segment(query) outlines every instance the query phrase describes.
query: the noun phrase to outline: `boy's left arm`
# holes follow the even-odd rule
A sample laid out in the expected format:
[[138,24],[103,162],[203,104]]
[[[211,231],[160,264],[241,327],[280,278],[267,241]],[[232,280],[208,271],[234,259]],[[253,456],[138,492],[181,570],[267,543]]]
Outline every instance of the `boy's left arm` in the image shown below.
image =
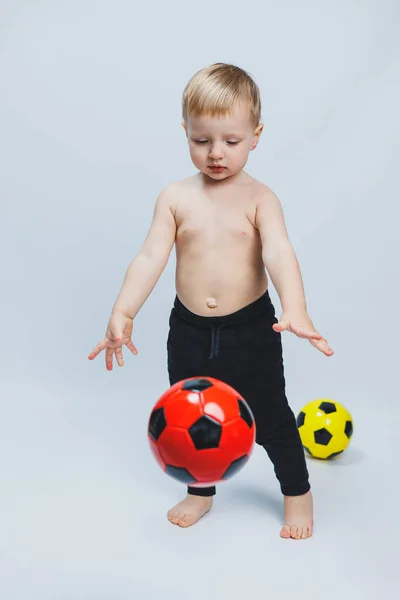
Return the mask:
[[279,296],[282,308],[282,314],[278,323],[273,325],[273,329],[278,332],[287,330],[302,338],[308,339],[310,343],[327,356],[332,356],[333,352],[325,338],[317,332],[308,314],[302,278],[297,258],[289,240],[281,204],[276,195],[268,188],[263,191],[257,202],[256,217],[256,225],[259,230],[262,246],[262,258],[274,286]]

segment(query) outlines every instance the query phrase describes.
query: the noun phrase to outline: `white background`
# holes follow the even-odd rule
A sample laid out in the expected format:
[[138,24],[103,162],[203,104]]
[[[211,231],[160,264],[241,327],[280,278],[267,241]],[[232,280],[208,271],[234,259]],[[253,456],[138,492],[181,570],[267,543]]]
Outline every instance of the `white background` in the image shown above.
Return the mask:
[[[400,415],[398,394],[399,256],[400,4],[394,0],[205,2],[104,0],[0,1],[1,316],[0,361],[0,596],[6,600],[125,600],[254,598],[376,598],[383,592],[393,598],[398,585],[399,544],[397,432]],[[250,155],[246,171],[272,188],[282,202],[289,234],[301,266],[310,316],[336,352],[328,359],[304,340],[283,333],[288,398],[295,412],[315,397],[335,398],[353,414],[355,430],[350,448],[335,462],[308,461],[315,502],[315,534],[310,540],[298,542],[279,539],[283,501],[266,453],[256,446],[251,462],[232,480],[218,489],[213,510],[193,528],[183,530],[168,523],[165,512],[184,495],[185,487],[161,473],[147,445],[147,420],[154,402],[167,389],[166,346],[169,313],[174,299],[174,254],[135,322],[133,340],[139,351],[137,358],[125,351],[126,368],[106,372],[103,354],[91,363],[86,357],[102,336],[129,262],[141,246],[150,225],[155,199],[165,184],[194,174],[181,121],[181,97],[184,86],[197,69],[218,61],[240,65],[254,77],[262,93],[264,131],[258,149]],[[271,285],[270,291],[279,318],[280,300]]]

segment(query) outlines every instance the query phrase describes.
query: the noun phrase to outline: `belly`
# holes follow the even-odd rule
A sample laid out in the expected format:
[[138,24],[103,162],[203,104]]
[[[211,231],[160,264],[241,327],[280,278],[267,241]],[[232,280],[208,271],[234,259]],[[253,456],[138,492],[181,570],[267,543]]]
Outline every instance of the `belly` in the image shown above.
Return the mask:
[[268,287],[268,279],[261,255],[257,248],[241,248],[240,252],[231,251],[227,252],[220,248],[210,249],[204,252],[198,251],[180,253],[177,246],[176,281],[176,292],[182,303],[190,310],[196,314],[204,316],[219,316],[229,314],[240,309],[261,297]]

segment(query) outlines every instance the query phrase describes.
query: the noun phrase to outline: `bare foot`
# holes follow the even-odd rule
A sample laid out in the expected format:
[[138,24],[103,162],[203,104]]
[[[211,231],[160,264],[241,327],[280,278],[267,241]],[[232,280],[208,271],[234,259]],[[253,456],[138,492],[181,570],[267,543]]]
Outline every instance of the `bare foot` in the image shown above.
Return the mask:
[[280,533],[281,537],[285,538],[302,539],[311,537],[313,525],[313,500],[311,490],[301,496],[284,496],[284,518],[285,522]]
[[170,522],[181,527],[189,527],[195,523],[205,514],[210,510],[213,500],[212,496],[205,497],[187,494],[187,497],[168,511],[168,518]]

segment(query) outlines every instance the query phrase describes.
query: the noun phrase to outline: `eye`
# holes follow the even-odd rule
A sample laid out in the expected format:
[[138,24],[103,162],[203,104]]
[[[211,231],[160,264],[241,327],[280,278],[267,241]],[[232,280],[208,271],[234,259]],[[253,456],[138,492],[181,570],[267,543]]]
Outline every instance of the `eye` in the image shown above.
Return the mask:
[[[208,142],[208,140],[192,140],[197,144],[204,144]],[[241,142],[233,141],[227,141],[227,144],[232,145],[236,145],[240,143]]]

